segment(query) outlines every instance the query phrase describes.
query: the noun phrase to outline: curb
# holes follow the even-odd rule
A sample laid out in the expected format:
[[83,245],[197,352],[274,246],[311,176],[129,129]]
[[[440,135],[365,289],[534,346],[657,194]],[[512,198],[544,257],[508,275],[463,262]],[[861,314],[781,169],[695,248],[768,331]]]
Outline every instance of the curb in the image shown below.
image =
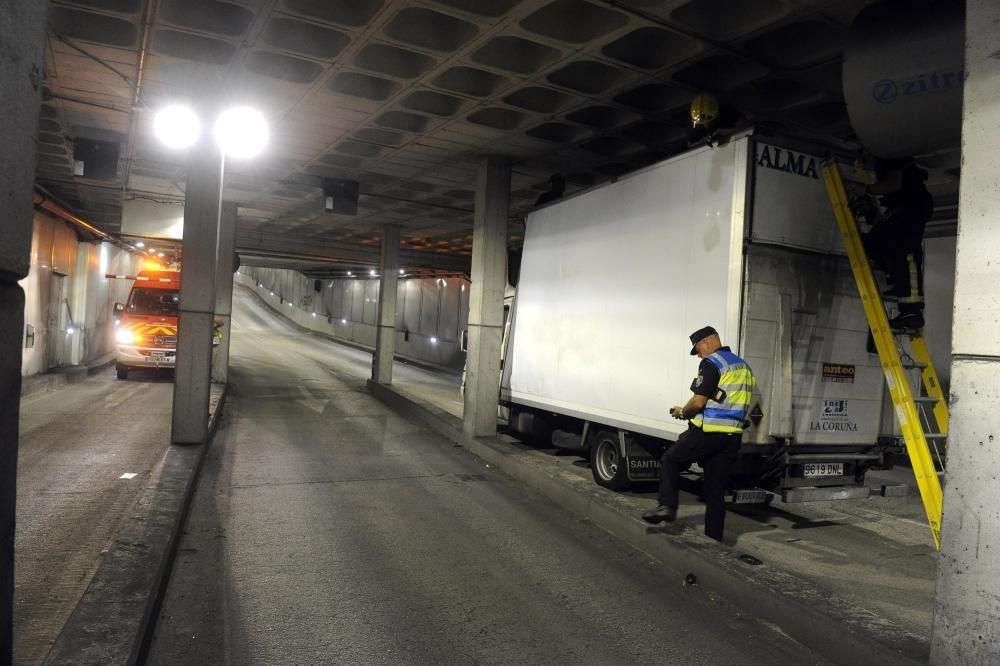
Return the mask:
[[208,440],[202,446],[169,445],[161,464],[140,494],[81,598],[61,631],[43,664],[138,664],[144,662],[152,639],[161,605],[203,461],[221,418],[228,387],[224,385],[215,408],[210,415]]
[[813,583],[777,569],[690,530],[654,528],[642,522],[621,496],[579,477],[567,474],[518,449],[495,438],[470,438],[462,432],[460,420],[430,404],[370,380],[367,387],[373,395],[400,413],[414,417],[449,440],[462,446],[513,479],[522,482],[561,507],[585,519],[656,560],[684,580],[692,576],[705,591],[715,593],[748,614],[778,626],[786,634],[831,661],[844,664],[873,663],[926,663],[929,657],[929,639],[911,633],[890,621],[833,595]]

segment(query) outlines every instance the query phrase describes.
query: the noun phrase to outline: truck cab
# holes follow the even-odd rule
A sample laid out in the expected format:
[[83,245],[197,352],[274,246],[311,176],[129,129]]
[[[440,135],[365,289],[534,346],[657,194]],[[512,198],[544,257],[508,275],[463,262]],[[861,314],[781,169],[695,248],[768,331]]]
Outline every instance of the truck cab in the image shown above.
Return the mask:
[[130,370],[134,368],[174,368],[176,360],[180,273],[176,271],[158,270],[143,270],[135,277],[126,302],[115,304],[115,310],[118,323],[116,330],[117,351],[116,368],[118,379],[127,379]]

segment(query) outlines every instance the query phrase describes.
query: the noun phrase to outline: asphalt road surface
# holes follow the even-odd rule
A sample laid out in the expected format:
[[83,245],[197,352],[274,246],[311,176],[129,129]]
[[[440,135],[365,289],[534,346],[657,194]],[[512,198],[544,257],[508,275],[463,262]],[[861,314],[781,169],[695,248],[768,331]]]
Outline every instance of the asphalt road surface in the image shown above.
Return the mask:
[[[462,448],[391,411],[364,391],[370,356],[293,330],[238,289],[234,310],[231,389],[219,431],[206,460],[160,616],[149,664],[494,663],[676,663],[681,664],[824,663],[776,630],[742,614],[593,527],[550,505],[533,492],[495,472]],[[401,380],[435,382],[434,373],[396,365]]]
[[129,381],[117,381],[111,370],[56,390],[30,395],[22,401],[18,468],[15,561],[14,656],[15,664],[40,664],[89,583],[115,533],[169,445],[169,435],[172,386],[168,378],[153,371],[134,373]]

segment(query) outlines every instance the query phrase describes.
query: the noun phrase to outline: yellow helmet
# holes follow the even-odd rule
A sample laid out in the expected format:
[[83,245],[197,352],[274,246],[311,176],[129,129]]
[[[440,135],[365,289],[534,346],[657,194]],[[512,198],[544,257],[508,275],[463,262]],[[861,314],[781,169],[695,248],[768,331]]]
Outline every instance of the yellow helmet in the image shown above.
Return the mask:
[[699,93],[692,101],[690,108],[690,116],[694,127],[706,127],[719,116],[719,104],[717,99],[714,95],[707,93]]

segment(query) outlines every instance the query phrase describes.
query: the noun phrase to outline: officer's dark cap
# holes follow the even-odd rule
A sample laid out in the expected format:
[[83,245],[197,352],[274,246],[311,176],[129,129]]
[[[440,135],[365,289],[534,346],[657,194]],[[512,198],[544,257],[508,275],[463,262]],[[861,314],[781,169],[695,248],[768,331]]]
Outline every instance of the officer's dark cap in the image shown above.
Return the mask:
[[702,340],[712,335],[718,335],[718,333],[714,327],[706,326],[692,333],[689,337],[693,346],[689,355],[696,356],[697,352],[695,345]]

